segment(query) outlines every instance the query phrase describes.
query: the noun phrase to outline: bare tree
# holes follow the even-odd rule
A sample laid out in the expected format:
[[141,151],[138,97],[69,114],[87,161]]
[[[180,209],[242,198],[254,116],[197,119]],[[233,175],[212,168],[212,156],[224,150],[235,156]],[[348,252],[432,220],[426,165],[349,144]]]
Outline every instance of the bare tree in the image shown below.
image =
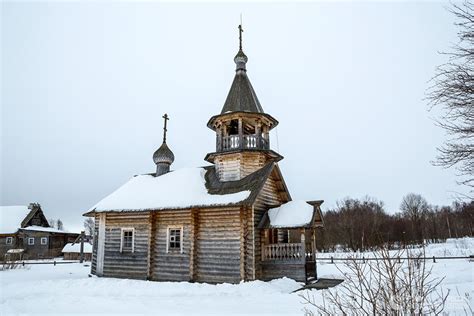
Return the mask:
[[56,220],[54,218],[50,218],[49,220],[48,218],[48,224],[51,226],[49,227],[55,228],[56,224]]
[[59,219],[57,219],[56,224],[56,228],[59,230],[63,230],[64,228],[63,222]]
[[[367,261],[361,261],[359,257],[355,257],[338,267],[339,271],[343,274],[345,281],[340,285],[330,290],[323,290],[322,301],[318,300],[308,291],[301,295],[304,301],[316,310],[306,308],[306,315],[423,315],[427,314],[438,315],[443,312],[449,292],[444,293],[440,285],[443,279],[431,277],[431,268],[427,267],[425,262],[422,258],[426,254],[422,252],[415,254],[408,251],[398,251],[391,256],[387,248],[383,248],[373,255],[381,260]],[[399,260],[404,254],[415,259]]]
[[428,90],[427,95],[431,110],[435,107],[440,107],[443,113],[437,120],[437,124],[447,132],[449,138],[439,149],[439,154],[434,164],[448,168],[453,167],[458,170],[460,177],[459,183],[474,188],[474,58],[474,3],[466,1],[461,4],[453,4],[451,11],[457,19],[458,34],[459,40],[452,48],[451,52],[443,53],[449,56],[449,61],[436,69],[436,73],[432,80],[433,84]]
[[92,236],[94,231],[94,219],[93,219],[89,217],[86,220],[85,218],[84,225],[85,231],[87,235]]
[[411,222],[412,235],[412,239],[418,243],[422,243],[424,238],[423,230],[423,226],[424,218],[429,208],[427,201],[420,195],[412,193],[405,196],[402,200],[400,207],[406,217],[410,218]]

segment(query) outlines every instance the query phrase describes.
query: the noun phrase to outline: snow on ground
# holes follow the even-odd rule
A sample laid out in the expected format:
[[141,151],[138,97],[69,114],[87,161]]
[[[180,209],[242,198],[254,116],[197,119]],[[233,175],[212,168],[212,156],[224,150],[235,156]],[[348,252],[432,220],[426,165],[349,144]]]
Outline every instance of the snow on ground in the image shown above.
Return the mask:
[[[0,315],[61,315],[77,313],[90,314],[107,314],[111,315],[126,314],[191,315],[304,315],[302,300],[298,293],[290,293],[301,286],[298,282],[285,278],[268,282],[256,281],[237,284],[221,284],[217,285],[179,282],[156,282],[121,279],[89,277],[90,263],[84,265],[75,263],[52,265],[28,265],[24,268],[14,270],[0,271]],[[462,309],[466,293],[470,296],[472,307],[474,263],[464,259],[442,260],[428,264],[433,267],[433,277],[445,277],[443,288],[452,290],[447,307],[448,312],[463,314]],[[449,240],[446,244],[428,245],[428,252],[444,254],[447,250],[455,256],[463,252],[467,255],[474,254],[474,239]],[[335,264],[321,263],[318,267],[319,277],[341,276]],[[316,299],[320,299],[321,291],[312,291]],[[332,254],[319,254],[326,257]]]

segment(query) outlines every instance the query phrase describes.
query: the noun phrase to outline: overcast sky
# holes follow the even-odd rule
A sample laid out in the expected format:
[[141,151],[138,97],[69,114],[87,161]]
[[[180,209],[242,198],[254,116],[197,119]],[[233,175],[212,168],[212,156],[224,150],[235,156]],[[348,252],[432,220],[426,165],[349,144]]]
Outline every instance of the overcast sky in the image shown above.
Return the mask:
[[280,124],[271,135],[272,148],[285,157],[280,165],[293,199],[325,199],[324,209],[335,207],[336,201],[348,196],[358,198],[368,195],[384,201],[388,212],[397,212],[402,196],[410,192],[421,193],[431,204],[451,204],[454,192],[464,192],[456,183],[454,171],[432,166],[430,162],[445,138],[444,132],[435,125],[423,97],[436,67],[447,59],[439,54],[457,40],[454,19],[443,3],[370,3],[231,4],[195,4],[55,2],[46,3],[8,2],[1,5],[1,205],[17,205],[40,202],[48,218],[62,218],[68,229],[80,229],[83,219],[80,215],[135,174],[154,171],[152,155],[161,143],[163,112],[170,115],[168,143],[177,158],[171,169],[204,165],[204,155],[214,150],[215,134],[205,126],[211,116],[220,112],[234,76],[233,58],[237,51],[239,14],[243,14],[245,53],[249,56],[248,74],[265,111],[279,120]]

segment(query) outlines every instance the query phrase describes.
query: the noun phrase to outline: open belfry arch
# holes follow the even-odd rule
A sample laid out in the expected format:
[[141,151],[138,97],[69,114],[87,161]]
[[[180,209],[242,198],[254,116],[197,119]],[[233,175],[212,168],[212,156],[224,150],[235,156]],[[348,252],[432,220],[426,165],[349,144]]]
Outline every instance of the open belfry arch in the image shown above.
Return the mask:
[[270,130],[278,125],[278,121],[263,110],[247,74],[247,58],[242,47],[242,27],[239,25],[239,50],[234,59],[236,66],[234,79],[220,114],[211,117],[206,125],[216,133],[216,150],[204,156],[211,166],[170,170],[175,158],[166,141],[168,115],[164,114],[163,142],[153,156],[157,171],[149,174],[135,176],[117,190],[92,207],[85,215],[95,217],[96,223],[92,267],[92,273],[101,276],[134,278],[162,281],[235,282],[259,279],[264,280],[285,276],[301,281],[306,281],[315,277],[315,256],[316,252],[315,235],[323,224],[320,206],[322,201],[293,201],[277,162],[284,158],[270,147]]

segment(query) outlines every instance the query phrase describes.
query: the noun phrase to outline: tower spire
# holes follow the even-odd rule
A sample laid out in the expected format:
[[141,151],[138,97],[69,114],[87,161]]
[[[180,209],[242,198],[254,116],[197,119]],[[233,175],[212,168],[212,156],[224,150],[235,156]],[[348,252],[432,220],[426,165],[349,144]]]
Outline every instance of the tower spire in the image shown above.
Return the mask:
[[166,139],[167,127],[167,122],[169,119],[168,115],[166,113],[161,117],[164,119],[163,136],[163,143],[166,143]]

